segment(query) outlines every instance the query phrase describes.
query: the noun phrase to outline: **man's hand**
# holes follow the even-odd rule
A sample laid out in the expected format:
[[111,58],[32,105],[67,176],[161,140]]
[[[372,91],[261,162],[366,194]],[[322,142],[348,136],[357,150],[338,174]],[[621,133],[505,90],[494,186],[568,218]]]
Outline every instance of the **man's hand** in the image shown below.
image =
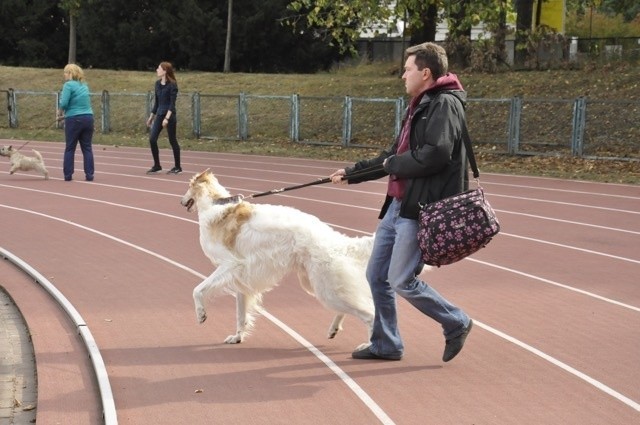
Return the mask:
[[348,182],[347,180],[342,178],[346,175],[346,173],[345,169],[339,169],[329,176],[333,184],[347,184]]

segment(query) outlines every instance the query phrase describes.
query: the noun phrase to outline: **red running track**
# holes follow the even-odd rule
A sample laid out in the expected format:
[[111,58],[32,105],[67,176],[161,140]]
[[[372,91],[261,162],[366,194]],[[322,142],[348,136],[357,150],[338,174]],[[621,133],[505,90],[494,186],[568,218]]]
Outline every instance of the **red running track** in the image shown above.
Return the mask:
[[[482,175],[482,184],[501,221],[502,232],[486,249],[455,265],[425,272],[422,276],[440,292],[470,313],[476,324],[461,355],[448,364],[441,361],[444,342],[439,326],[399,299],[400,324],[407,351],[401,362],[356,361],[350,358],[351,350],[366,339],[364,326],[354,317],[347,318],[344,331],[331,341],[324,337],[333,316],[289,278],[264,298],[267,315],[258,318],[253,334],[240,346],[221,343],[235,329],[234,300],[229,296],[211,300],[206,324],[197,325],[191,296],[193,288],[214,269],[200,250],[196,214],[190,214],[178,203],[192,175],[209,167],[232,193],[248,194],[313,181],[345,165],[341,162],[183,151],[183,174],[146,176],[151,154],[144,149],[95,146],[96,177],[93,183],[83,181],[81,154],[77,152],[75,182],[62,182],[62,143],[30,142],[44,156],[52,176],[49,182],[32,173],[0,174],[0,217],[3,224],[0,246],[27,262],[54,283],[85,319],[105,360],[120,424],[393,424],[640,424],[640,187],[493,174]],[[37,424],[100,424],[100,408],[84,351],[49,296],[18,279],[3,263],[1,281],[21,309],[32,333],[38,373]],[[349,235],[361,235],[374,231],[385,188],[385,180],[350,186],[321,185],[261,198],[257,202],[289,205],[313,214]],[[170,150],[161,151],[164,166],[172,165]]]

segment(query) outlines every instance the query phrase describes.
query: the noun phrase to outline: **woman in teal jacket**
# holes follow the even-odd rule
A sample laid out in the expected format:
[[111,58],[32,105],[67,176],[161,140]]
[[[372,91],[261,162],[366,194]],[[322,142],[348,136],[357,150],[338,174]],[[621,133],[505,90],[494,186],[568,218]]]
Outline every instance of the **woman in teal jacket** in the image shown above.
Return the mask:
[[83,157],[83,162],[86,181],[94,181],[94,159],[92,149],[92,138],[94,130],[94,120],[89,93],[89,88],[84,79],[84,72],[77,64],[69,64],[64,67],[64,75],[65,81],[59,101],[58,117],[64,119],[66,145],[64,154],[63,171],[65,181],[71,181],[74,171],[75,151],[79,141]]

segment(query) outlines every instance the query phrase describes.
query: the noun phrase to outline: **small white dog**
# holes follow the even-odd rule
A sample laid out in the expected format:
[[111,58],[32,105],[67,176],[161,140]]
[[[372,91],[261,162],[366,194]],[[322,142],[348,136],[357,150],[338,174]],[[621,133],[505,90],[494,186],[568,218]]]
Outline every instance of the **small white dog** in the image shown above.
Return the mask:
[[[371,292],[365,276],[365,271],[373,243],[373,236],[353,238],[336,231],[316,217],[291,207],[250,203],[239,196],[232,196],[207,169],[191,178],[188,190],[180,202],[189,212],[195,206],[199,215],[200,243],[205,254],[217,268],[214,272],[194,289],[193,294],[197,319],[202,324],[207,318],[204,302],[205,297],[230,292],[236,296],[237,333],[226,337],[225,343],[233,344],[242,342],[252,328],[255,314],[260,312],[262,294],[274,288],[290,271],[295,271],[304,290],[314,296],[327,308],[337,312],[327,335],[332,339],[341,329],[346,314],[354,315],[366,324],[370,337],[374,316],[374,308]],[[369,344],[369,338],[359,348]]]
[[4,146],[0,148],[0,156],[4,156],[9,157],[11,166],[10,170],[10,174],[14,174],[15,171],[36,171],[44,175],[46,181],[49,179],[49,173],[44,164],[43,156],[37,150],[32,150],[35,156],[33,157],[29,157],[22,154],[11,146]]

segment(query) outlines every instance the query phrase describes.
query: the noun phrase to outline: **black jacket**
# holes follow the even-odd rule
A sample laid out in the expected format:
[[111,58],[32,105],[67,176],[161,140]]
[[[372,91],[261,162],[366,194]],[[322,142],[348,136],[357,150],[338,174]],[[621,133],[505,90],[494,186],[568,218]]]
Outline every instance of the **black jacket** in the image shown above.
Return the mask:
[[156,115],[163,116],[170,110],[174,116],[176,113],[176,101],[178,92],[178,88],[177,84],[168,81],[163,85],[160,80],[156,80],[154,89],[155,95],[154,103],[151,112]]
[[[398,140],[388,149],[375,158],[361,161],[346,169],[346,176],[350,184],[377,179],[390,174],[407,180],[401,207],[400,216],[411,219],[417,219],[421,206],[461,192],[468,188],[467,164],[466,152],[462,138],[462,124],[465,119],[466,92],[462,90],[445,90],[441,91],[427,91],[417,106],[411,123],[410,142],[410,149],[397,156]],[[388,194],[378,218],[383,218],[392,199]],[[385,159],[389,159],[384,169],[379,168]],[[377,170],[369,173],[363,171],[377,166]],[[355,173],[359,176],[353,179],[348,176]]]

